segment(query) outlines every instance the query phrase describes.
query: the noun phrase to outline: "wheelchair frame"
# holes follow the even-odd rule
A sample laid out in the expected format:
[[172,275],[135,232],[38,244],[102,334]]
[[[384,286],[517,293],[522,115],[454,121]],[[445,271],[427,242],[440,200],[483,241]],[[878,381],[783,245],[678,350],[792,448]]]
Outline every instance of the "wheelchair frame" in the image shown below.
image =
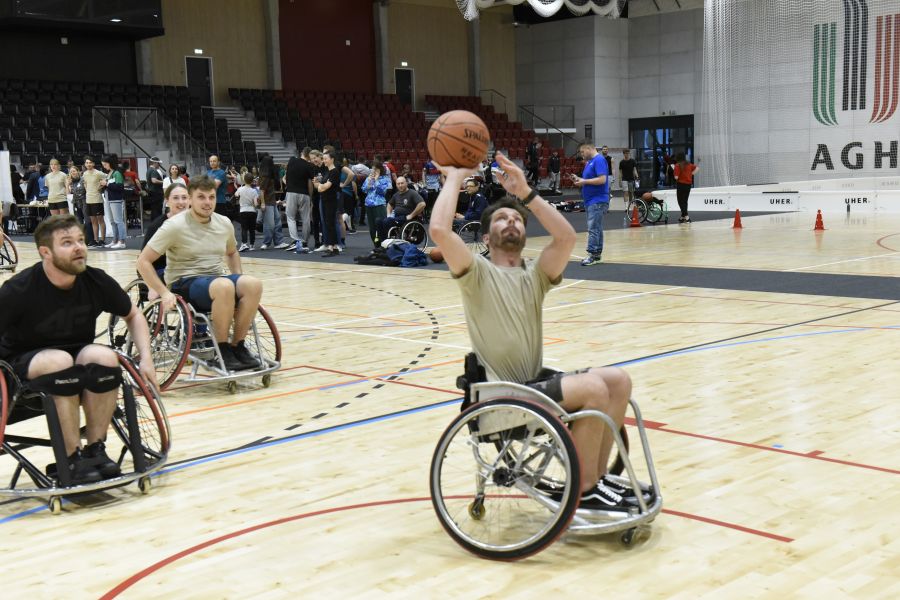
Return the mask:
[[[429,239],[427,226],[423,219],[414,219],[402,225],[402,227],[395,225],[388,229],[387,235],[388,239],[399,239],[410,243],[416,246],[421,250],[427,247]],[[417,242],[413,232],[421,227],[421,238]]]
[[[160,299],[149,301],[143,290],[150,290],[143,280],[137,278],[124,289],[131,295],[133,289],[138,289],[137,298],[132,298],[142,311],[149,324],[151,349],[154,354],[154,362],[160,375],[160,388],[166,390],[176,381],[187,383],[208,383],[226,381],[230,393],[237,392],[237,380],[261,375],[264,388],[271,385],[271,373],[280,368],[281,350],[280,337],[273,321],[262,304],[258,308],[258,316],[264,320],[272,334],[274,348],[272,353],[264,348],[255,317],[251,324],[252,342],[247,343],[261,361],[258,368],[238,371],[227,371],[213,333],[211,321],[207,314],[197,310],[180,296],[176,295],[176,309],[164,315],[158,309]],[[116,331],[120,321],[117,317],[111,315],[107,330],[111,344],[131,354],[136,350],[126,332]],[[164,352],[172,353],[172,358],[161,357],[163,361],[169,361],[175,367],[170,369],[159,367],[160,355]],[[180,379],[181,372],[188,359],[192,360],[190,374]],[[212,372],[215,376],[209,377],[199,375],[200,367]],[[178,322],[169,322],[174,315]]]
[[18,264],[18,255],[16,246],[11,239],[4,233],[0,230],[0,271],[6,271],[15,272]]
[[[650,501],[645,500],[627,449],[627,445],[612,419],[601,411],[589,410],[567,413],[560,405],[544,394],[524,385],[507,382],[482,382],[470,384],[468,392],[472,404],[452,422],[438,442],[431,465],[430,484],[434,508],[443,527],[457,543],[480,557],[501,560],[517,560],[541,551],[566,531],[596,534],[621,533],[621,542],[631,544],[638,529],[652,522],[662,509],[662,498],[640,408],[633,399],[628,400],[634,415],[651,484]],[[615,445],[638,504],[628,511],[595,511],[577,507],[580,490],[578,457],[566,425],[588,417],[599,418],[613,435]],[[511,498],[533,500],[549,511],[551,520],[538,532],[516,543],[502,544],[488,543],[465,531],[465,526],[483,519],[487,510],[485,500],[500,497],[500,492],[492,495],[485,492],[489,481],[501,488],[515,488],[520,495]],[[441,488],[442,470],[454,438],[468,426],[469,443],[480,471],[476,472],[475,485],[467,513],[461,517],[449,508]],[[549,435],[557,441],[525,459],[519,454],[514,469],[501,454],[493,464],[487,465],[479,456],[479,438],[525,431],[524,448],[539,435]],[[568,474],[560,500],[553,499],[527,480],[544,477],[542,471],[555,456]],[[501,409],[499,416],[490,415],[486,408]],[[518,466],[529,461],[538,462],[539,468],[527,465]],[[458,518],[470,518],[470,523],[460,523]],[[460,500],[461,496],[450,496],[450,500]],[[490,416],[486,428],[483,421]],[[515,436],[504,443],[515,441]]]
[[[73,485],[69,476],[68,461],[57,411],[51,395],[25,389],[8,364],[0,360],[0,397],[2,404],[0,415],[0,455],[11,455],[18,463],[6,488],[0,488],[0,496],[10,496],[16,498],[38,498],[45,499],[52,514],[60,514],[63,496],[121,487],[136,481],[141,492],[146,495],[151,489],[151,476],[166,464],[171,443],[171,434],[165,410],[157,391],[145,381],[133,360],[121,352],[116,351],[123,374],[120,396],[110,425],[123,444],[116,462],[122,467],[126,454],[131,454],[133,470],[95,483]],[[11,434],[6,429],[8,420],[19,402],[24,403],[24,410],[33,410],[35,417],[43,414],[47,420],[49,439]],[[34,447],[51,447],[57,467],[56,478],[46,474],[24,455],[24,451]],[[16,487],[23,472],[30,477],[34,487]],[[152,443],[144,433],[153,433],[153,424],[159,436]],[[19,423],[31,417],[15,419]],[[8,385],[15,385],[15,391],[9,389]],[[144,397],[144,403],[139,402],[138,397]]]
[[483,241],[481,231],[481,225],[480,221],[465,221],[456,231],[457,235],[463,240],[471,252],[487,256],[489,251],[487,246]]
[[624,224],[626,227],[630,224],[634,206],[637,206],[640,222],[643,223],[657,224],[662,220],[666,225],[668,222],[668,209],[665,200],[661,202],[647,202],[641,198],[634,198],[628,201],[625,208]]

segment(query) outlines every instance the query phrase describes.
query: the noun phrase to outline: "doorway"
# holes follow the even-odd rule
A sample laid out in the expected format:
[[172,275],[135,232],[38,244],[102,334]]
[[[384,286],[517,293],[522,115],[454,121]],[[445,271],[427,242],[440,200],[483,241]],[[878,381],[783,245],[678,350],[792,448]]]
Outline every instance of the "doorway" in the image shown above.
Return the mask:
[[634,157],[640,176],[640,183],[638,187],[645,189],[655,189],[675,185],[666,179],[666,167],[673,162],[674,157],[680,153],[684,153],[690,162],[694,162],[694,115],[680,115],[675,116],[629,119],[629,136],[630,146],[636,152]]
[[212,59],[208,57],[185,56],[186,68],[186,83],[190,97],[199,99],[202,106],[212,106]]
[[415,109],[414,78],[413,69],[403,68],[395,68],[395,92],[404,105],[409,105],[414,112]]

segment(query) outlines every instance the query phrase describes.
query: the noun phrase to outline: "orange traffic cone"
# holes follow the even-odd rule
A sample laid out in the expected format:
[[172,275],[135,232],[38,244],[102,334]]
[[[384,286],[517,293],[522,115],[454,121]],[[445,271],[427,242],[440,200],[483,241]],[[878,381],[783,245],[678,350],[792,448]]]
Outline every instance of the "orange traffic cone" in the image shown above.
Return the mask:
[[825,229],[822,216],[821,210],[818,210],[815,222],[814,230],[817,231],[821,230],[824,231]]
[[739,209],[736,209],[733,226],[733,229],[741,229],[742,225],[740,211]]
[[633,209],[632,216],[629,227],[640,227],[642,226],[640,222],[639,214],[637,205],[634,205]]

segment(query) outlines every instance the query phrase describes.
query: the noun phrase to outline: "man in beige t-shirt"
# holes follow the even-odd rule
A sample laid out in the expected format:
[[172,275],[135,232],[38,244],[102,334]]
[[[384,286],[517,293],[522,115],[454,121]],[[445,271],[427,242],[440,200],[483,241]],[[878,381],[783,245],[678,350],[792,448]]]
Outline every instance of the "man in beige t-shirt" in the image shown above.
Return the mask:
[[[190,206],[188,210],[166,220],[141,252],[137,264],[138,271],[148,286],[159,294],[164,310],[170,310],[175,304],[175,293],[182,296],[201,312],[211,312],[213,330],[225,367],[229,371],[249,369],[259,366],[259,361],[250,354],[244,342],[258,308],[262,293],[262,282],[257,278],[243,274],[232,224],[228,218],[214,212],[216,204],[216,184],[210,177],[200,176],[192,179],[189,185]],[[171,282],[171,292],[156,273],[153,263],[163,255],[167,258],[166,277]],[[234,323],[233,336],[229,342],[232,319]],[[226,275],[226,262],[232,275]]]
[[[576,240],[576,232],[566,218],[529,187],[524,172],[501,153],[496,158],[501,170],[497,179],[510,195],[492,204],[482,213],[481,230],[490,252],[490,259],[471,252],[452,227],[459,190],[464,180],[476,171],[449,167],[440,167],[447,179],[432,211],[429,231],[460,287],[471,341],[476,355],[486,371],[489,380],[505,380],[527,385],[542,392],[560,404],[566,411],[597,410],[605,412],[621,428],[633,385],[626,372],[616,367],[590,368],[564,373],[542,373],[542,305],[545,294],[561,280]],[[581,507],[596,510],[626,511],[636,502],[629,484],[606,473],[612,444],[612,435],[598,418],[583,418],[572,422],[573,436],[580,460],[581,480]],[[525,229],[529,214],[533,214],[553,238],[536,260],[523,260],[522,253],[526,238]]]
[[85,205],[87,214],[90,218],[93,231],[94,242],[88,247],[103,247],[105,243],[105,230],[104,207],[101,192],[101,183],[106,180],[106,175],[100,171],[95,169],[93,160],[87,155],[84,159],[84,171],[82,175],[82,179],[85,190]]

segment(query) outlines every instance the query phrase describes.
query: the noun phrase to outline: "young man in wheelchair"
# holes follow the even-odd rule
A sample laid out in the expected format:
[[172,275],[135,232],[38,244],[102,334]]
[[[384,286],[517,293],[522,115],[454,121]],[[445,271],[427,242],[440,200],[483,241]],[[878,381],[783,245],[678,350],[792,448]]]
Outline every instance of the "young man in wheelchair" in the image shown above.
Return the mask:
[[[243,275],[233,227],[229,219],[216,213],[216,186],[212,179],[203,176],[192,179],[189,185],[190,208],[166,221],[143,249],[137,261],[137,268],[146,284],[160,296],[163,310],[172,310],[176,301],[176,293],[202,312],[211,312],[213,332],[226,370],[232,371],[251,369],[259,367],[259,361],[251,355],[244,342],[258,308],[262,293],[262,282],[255,277]],[[152,264],[163,255],[167,257],[166,277],[171,282],[171,291],[157,274]],[[226,261],[231,274],[226,276],[225,265]],[[229,340],[233,320],[233,334]]]
[[[72,481],[76,484],[91,483],[119,475],[120,468],[105,452],[105,440],[115,408],[118,389],[122,381],[117,354],[110,348],[93,343],[97,317],[104,311],[123,317],[140,354],[140,369],[143,376],[155,386],[156,380],[149,344],[148,324],[119,284],[102,270],[86,266],[87,250],[82,226],[73,215],[56,215],[42,222],[33,234],[42,260],[6,282],[0,289],[0,359],[8,362],[17,376],[30,390],[51,395],[58,413]],[[84,409],[86,446],[81,449],[79,407]]]
[[[522,170],[499,152],[497,158],[501,171],[497,176],[508,196],[492,204],[482,214],[481,231],[490,250],[489,258],[471,253],[463,240],[451,229],[460,185],[473,171],[451,167],[441,167],[447,181],[437,200],[430,222],[430,233],[461,289],[470,338],[477,358],[486,371],[488,380],[502,380],[525,384],[547,395],[569,412],[589,409],[603,411],[621,428],[632,389],[631,380],[625,371],[614,367],[589,368],[567,373],[546,374],[542,368],[542,305],[545,294],[561,281],[576,241],[576,232],[564,217],[530,188]],[[636,501],[629,485],[606,474],[613,439],[603,423],[594,417],[574,420],[572,431],[580,462],[582,488],[581,507],[598,510],[628,510]],[[522,260],[526,237],[526,225],[529,214],[533,214],[553,238],[536,260]]]

